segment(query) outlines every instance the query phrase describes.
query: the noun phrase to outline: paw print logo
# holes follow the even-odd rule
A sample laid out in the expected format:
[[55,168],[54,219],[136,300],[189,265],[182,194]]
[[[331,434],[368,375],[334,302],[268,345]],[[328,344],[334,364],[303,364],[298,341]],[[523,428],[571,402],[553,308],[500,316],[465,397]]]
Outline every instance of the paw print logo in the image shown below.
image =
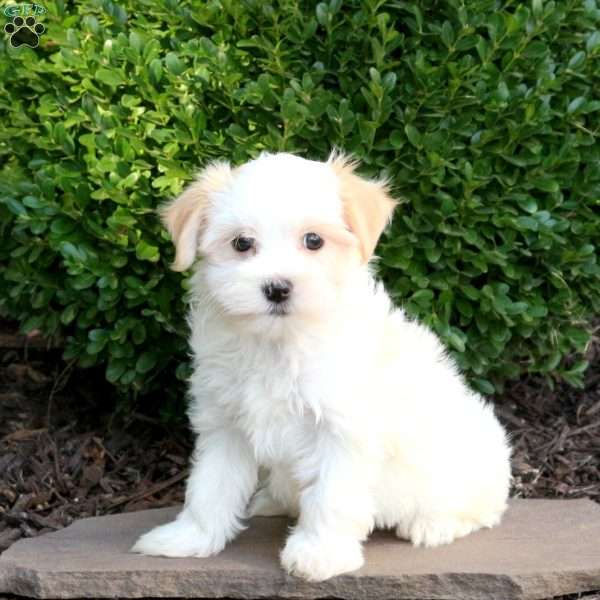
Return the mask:
[[39,43],[39,37],[45,32],[45,27],[41,23],[37,23],[35,18],[32,15],[25,18],[17,16],[13,18],[11,23],[7,23],[4,28],[5,33],[10,34],[10,45],[16,48],[24,45],[35,49]]

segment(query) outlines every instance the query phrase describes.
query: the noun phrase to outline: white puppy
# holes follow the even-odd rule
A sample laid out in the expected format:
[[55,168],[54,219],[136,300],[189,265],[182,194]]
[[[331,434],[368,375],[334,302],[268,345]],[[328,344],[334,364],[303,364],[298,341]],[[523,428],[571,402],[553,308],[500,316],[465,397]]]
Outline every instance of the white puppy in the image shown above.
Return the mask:
[[[397,536],[418,545],[435,546],[498,523],[506,507],[510,478],[509,445],[491,407],[467,387],[436,336],[393,307],[382,285],[375,281],[367,264],[395,205],[383,182],[365,180],[354,173],[356,165],[338,154],[323,164],[287,154],[265,154],[235,170],[225,163],[212,163],[177,199],[165,207],[162,216],[176,246],[175,270],[189,269],[198,253],[203,257],[192,280],[191,339],[194,361],[189,415],[197,440],[184,508],[175,521],[152,530],[139,539],[132,551],[171,557],[205,557],[219,552],[243,527],[244,518],[255,515],[289,515],[299,518],[281,553],[281,563],[288,572],[315,581],[357,569],[363,564],[361,544],[373,528],[395,528]],[[267,468],[268,476],[259,482],[259,467]]]

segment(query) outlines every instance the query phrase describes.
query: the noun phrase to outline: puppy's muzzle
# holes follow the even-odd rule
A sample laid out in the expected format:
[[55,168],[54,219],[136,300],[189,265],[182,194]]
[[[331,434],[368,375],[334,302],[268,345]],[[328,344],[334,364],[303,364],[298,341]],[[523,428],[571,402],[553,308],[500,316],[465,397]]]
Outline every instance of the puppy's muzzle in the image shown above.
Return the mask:
[[276,281],[268,281],[262,288],[263,293],[268,301],[277,304],[282,303],[289,299],[293,286],[289,280],[280,280]]

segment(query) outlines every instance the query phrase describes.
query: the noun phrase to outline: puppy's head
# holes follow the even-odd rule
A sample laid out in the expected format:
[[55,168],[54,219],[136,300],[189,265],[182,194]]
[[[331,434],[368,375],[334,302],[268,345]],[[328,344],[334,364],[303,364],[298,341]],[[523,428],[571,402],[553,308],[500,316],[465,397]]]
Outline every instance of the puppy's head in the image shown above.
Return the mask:
[[236,169],[223,162],[210,164],[179,197],[161,209],[161,215],[177,249],[173,269],[182,271],[190,267],[199,253],[203,257],[202,274],[206,292],[223,312],[233,319],[251,321],[258,327],[267,327],[277,321],[327,318],[336,308],[353,277],[371,258],[379,236],[390,218],[395,204],[383,182],[365,180],[354,173],[356,164],[343,156],[334,154],[324,163],[301,159],[291,154],[266,154]]

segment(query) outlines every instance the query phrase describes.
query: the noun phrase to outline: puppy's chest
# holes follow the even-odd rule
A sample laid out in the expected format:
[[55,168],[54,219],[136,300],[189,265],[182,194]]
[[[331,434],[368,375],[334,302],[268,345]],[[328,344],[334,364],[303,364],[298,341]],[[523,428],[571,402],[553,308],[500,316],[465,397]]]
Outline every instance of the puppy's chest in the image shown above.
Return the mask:
[[321,410],[318,386],[303,362],[281,352],[256,349],[254,352],[235,353],[227,357],[214,355],[204,357],[198,366],[200,378],[197,399],[208,408],[217,409],[225,420],[243,431],[252,446],[256,456],[263,463],[286,461],[295,454],[295,449],[309,435],[316,421],[315,414]]

